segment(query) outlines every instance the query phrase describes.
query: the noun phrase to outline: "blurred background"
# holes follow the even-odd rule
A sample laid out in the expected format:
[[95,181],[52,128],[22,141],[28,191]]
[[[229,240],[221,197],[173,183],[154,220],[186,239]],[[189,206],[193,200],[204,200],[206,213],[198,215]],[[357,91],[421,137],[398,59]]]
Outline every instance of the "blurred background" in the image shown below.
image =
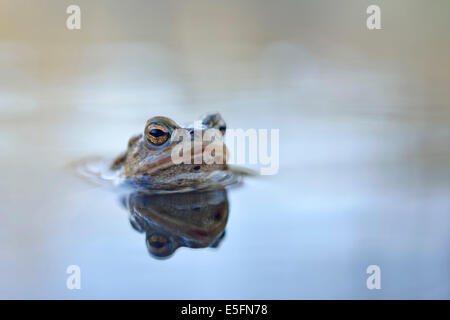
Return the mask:
[[[74,298],[281,299],[340,298],[367,299],[450,298],[450,1],[442,0],[428,2],[408,0],[259,1],[129,1],[103,0],[51,1],[1,0],[0,5],[0,168],[0,298]],[[127,212],[121,208],[115,194],[87,183],[75,175],[69,164],[89,156],[113,156],[123,151],[130,136],[142,131],[147,118],[157,115],[167,116],[180,123],[192,121],[207,111],[220,111],[230,128],[280,128],[280,169],[278,175],[246,180],[244,187],[229,191],[230,213],[226,236],[218,249],[179,249],[169,260],[155,260],[147,254],[143,236],[130,228]],[[374,264],[381,266],[381,290],[366,289],[366,266]],[[81,7],[81,30],[66,29],[66,8],[73,3]],[[73,263],[81,267],[81,290],[66,289],[66,268]],[[367,9],[372,3],[381,6],[381,30],[366,29]]]

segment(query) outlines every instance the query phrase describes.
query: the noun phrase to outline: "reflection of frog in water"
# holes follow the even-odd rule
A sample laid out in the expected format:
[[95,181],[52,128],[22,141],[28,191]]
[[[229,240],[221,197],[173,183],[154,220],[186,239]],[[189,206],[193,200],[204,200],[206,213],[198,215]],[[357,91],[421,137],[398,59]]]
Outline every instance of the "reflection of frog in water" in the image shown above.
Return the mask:
[[217,247],[224,235],[228,217],[228,204],[227,193],[224,188],[210,190],[175,193],[155,194],[149,193],[144,190],[137,191],[127,196],[124,203],[130,213],[130,221],[133,228],[142,233],[146,232],[146,242],[149,253],[155,257],[161,258],[168,257],[179,247],[201,248],[210,247]]
[[[194,163],[194,157],[198,156],[195,152],[202,152],[208,143],[203,141],[200,149],[191,153],[191,163],[182,163],[175,164],[172,160],[172,149],[183,141],[174,132],[178,129],[185,129],[189,137],[194,140],[194,126],[189,126],[182,128],[173,121],[165,117],[153,117],[147,121],[143,134],[132,137],[129,141],[127,151],[115,159],[110,169],[119,173],[120,177],[133,184],[153,189],[166,190],[173,190],[185,188],[198,188],[215,184],[221,184],[225,180],[231,181],[229,177],[233,176],[226,163],[225,157],[222,163],[214,163],[208,164],[203,161],[199,163]],[[201,130],[216,129],[224,136],[226,129],[226,125],[219,113],[213,113],[205,116],[200,120]]]

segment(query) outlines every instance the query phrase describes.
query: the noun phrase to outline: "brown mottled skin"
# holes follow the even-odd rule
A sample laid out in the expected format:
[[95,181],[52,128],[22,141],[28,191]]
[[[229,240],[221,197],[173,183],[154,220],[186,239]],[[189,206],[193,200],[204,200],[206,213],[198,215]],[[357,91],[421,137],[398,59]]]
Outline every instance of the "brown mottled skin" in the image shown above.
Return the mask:
[[[207,164],[203,162],[195,165],[193,151],[191,154],[191,164],[176,164],[172,161],[171,154],[174,147],[181,142],[172,135],[173,131],[182,128],[170,119],[165,117],[153,117],[147,121],[143,134],[136,135],[129,139],[127,151],[116,158],[111,166],[111,170],[119,170],[121,176],[126,180],[134,182],[153,189],[159,189],[170,190],[187,187],[194,187],[199,185],[208,183],[208,176],[211,172],[227,170],[226,160],[224,156],[223,164]],[[160,123],[167,127],[171,137],[162,145],[158,146],[152,145],[146,138],[146,134],[149,126],[154,123]],[[206,115],[200,119],[204,130],[212,128],[217,129],[224,135],[226,129],[226,125],[219,113],[214,113]],[[194,140],[193,127],[188,127],[183,128],[192,132],[191,139]],[[204,141],[202,150],[206,147],[208,143]]]

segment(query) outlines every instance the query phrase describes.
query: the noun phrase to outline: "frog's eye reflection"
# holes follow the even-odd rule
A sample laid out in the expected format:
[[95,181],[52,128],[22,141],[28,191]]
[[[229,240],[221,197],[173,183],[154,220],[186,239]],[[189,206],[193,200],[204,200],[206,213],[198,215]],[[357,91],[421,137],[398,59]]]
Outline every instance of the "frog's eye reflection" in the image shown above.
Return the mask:
[[159,146],[163,144],[169,139],[170,135],[169,131],[164,125],[158,124],[150,124],[147,129],[146,137],[149,142],[154,145]]
[[149,251],[153,256],[161,258],[167,257],[173,253],[173,252],[176,248],[170,238],[169,238],[162,234],[157,233],[153,233],[151,234],[147,234],[146,244]]

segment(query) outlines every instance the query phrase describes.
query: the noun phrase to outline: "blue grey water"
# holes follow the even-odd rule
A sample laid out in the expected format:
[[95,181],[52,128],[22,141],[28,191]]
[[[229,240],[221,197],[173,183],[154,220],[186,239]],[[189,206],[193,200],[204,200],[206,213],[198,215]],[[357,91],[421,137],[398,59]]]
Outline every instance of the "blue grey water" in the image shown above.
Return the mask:
[[[366,30],[366,1],[344,1],[338,5],[326,1],[310,2],[229,1],[225,3],[136,1],[134,6],[117,1],[79,1],[83,14],[82,30],[69,32],[65,27],[65,6],[56,1],[43,10],[36,4],[25,3],[29,10],[21,10],[19,1],[6,1],[0,13],[0,216],[0,298],[31,298],[244,299],[367,299],[450,298],[450,51],[449,32],[448,1],[433,6],[419,1],[398,1],[382,4],[382,30]],[[277,175],[247,178],[242,186],[228,191],[229,215],[225,237],[217,248],[180,248],[167,260],[157,260],[147,253],[144,236],[130,227],[129,216],[115,192],[80,179],[73,170],[73,162],[91,156],[114,156],[123,150],[130,136],[143,130],[147,118],[161,114],[184,124],[209,111],[220,111],[229,128],[280,129],[280,165]],[[81,290],[69,290],[66,285],[68,265],[78,265],[81,270]],[[367,290],[367,266],[378,265],[381,270],[381,290]]]

